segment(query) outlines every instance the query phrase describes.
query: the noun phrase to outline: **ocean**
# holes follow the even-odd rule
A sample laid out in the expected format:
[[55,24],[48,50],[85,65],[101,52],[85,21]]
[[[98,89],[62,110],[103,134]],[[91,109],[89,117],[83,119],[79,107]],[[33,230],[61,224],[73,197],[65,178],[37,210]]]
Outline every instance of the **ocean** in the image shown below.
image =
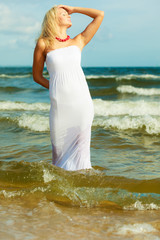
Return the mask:
[[[93,170],[66,171],[52,165],[52,153],[49,128],[49,118],[50,102],[48,90],[33,81],[31,67],[0,67],[0,174],[0,239],[7,240],[26,240],[30,239],[34,240],[73,239],[83,240],[88,239],[96,240],[101,239],[129,239],[149,239],[156,240],[160,239],[160,102],[160,67],[83,67],[94,105],[95,116],[92,127],[91,148],[91,159]],[[44,76],[49,79],[48,71],[44,68]]]

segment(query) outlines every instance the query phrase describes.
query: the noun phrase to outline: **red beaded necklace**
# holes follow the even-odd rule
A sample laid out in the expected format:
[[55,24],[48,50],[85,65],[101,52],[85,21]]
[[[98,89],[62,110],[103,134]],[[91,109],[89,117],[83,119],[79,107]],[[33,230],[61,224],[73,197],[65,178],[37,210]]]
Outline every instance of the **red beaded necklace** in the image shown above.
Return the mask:
[[55,37],[58,41],[63,42],[64,42],[70,39],[70,36],[68,34],[67,37],[64,39],[58,38],[60,37]]

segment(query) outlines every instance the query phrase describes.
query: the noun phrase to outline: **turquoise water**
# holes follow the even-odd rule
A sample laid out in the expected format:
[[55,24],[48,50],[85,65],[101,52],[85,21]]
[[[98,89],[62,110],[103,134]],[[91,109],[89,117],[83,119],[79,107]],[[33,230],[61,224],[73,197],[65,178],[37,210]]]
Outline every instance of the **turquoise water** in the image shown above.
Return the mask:
[[[1,134],[0,167],[0,205],[5,221],[3,234],[3,239],[12,239],[7,231],[7,227],[11,223],[10,235],[18,237],[15,239],[43,239],[35,232],[30,233],[30,226],[27,222],[27,218],[22,215],[23,210],[26,214],[32,214],[34,221],[38,223],[39,228],[45,222],[42,209],[46,209],[47,214],[54,209],[54,213],[50,218],[51,223],[55,219],[56,223],[66,215],[66,219],[77,217],[80,231],[85,228],[81,222],[90,221],[89,230],[91,239],[103,238],[105,233],[111,239],[115,239],[114,233],[117,231],[116,239],[122,239],[122,235],[131,240],[137,230],[142,238],[146,230],[153,238],[159,236],[156,232],[159,228],[160,190],[160,104],[160,68],[83,68],[94,104],[95,115],[92,128],[91,149],[91,160],[93,169],[74,172],[69,172],[52,165],[51,161],[52,157],[49,128],[49,116],[50,102],[48,90],[34,82],[32,78],[32,69],[28,67],[4,68],[0,67],[0,130]],[[26,219],[24,225],[30,235],[25,238],[21,228],[17,229],[14,225],[18,219]],[[97,234],[97,238],[93,235],[98,220],[103,222],[101,230]],[[66,229],[61,229],[65,237],[68,228],[71,224],[70,220],[66,220]],[[76,238],[76,230],[72,224],[73,236],[69,239]],[[105,221],[114,222],[104,230]],[[139,224],[137,210],[142,217]],[[52,239],[50,231],[45,239]],[[49,74],[44,69],[44,74],[47,79]],[[121,227],[117,222],[117,218],[121,219]],[[9,207],[10,217],[6,211]],[[123,226],[125,234],[121,234]],[[83,240],[88,235],[82,235]],[[39,219],[37,213],[42,214]],[[93,221],[95,213],[97,217]],[[126,234],[130,233],[130,237]]]

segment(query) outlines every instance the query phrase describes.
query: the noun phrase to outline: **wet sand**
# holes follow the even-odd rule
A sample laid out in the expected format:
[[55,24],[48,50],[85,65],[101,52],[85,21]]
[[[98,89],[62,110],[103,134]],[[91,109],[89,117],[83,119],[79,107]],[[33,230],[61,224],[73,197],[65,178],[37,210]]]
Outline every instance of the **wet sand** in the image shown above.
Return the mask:
[[141,211],[115,210],[112,208],[91,208],[67,207],[44,199],[38,200],[34,198],[26,197],[25,200],[20,198],[14,199],[5,199],[0,201],[1,205],[0,210],[1,214],[0,223],[0,235],[2,240],[14,240],[12,239],[21,240],[29,239],[36,240],[67,239],[71,240],[80,239],[91,239],[95,240],[106,239],[129,239],[142,240],[140,239],[156,240],[160,239],[160,211],[149,210]]

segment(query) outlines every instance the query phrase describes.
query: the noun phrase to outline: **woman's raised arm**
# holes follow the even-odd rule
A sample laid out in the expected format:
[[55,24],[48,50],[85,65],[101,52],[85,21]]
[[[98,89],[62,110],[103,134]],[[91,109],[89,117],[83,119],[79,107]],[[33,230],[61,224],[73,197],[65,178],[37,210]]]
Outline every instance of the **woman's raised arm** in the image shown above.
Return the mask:
[[90,8],[76,7],[72,7],[64,5],[59,5],[59,6],[64,8],[69,14],[75,13],[79,13],[84,14],[94,19],[93,20],[88,26],[87,26],[85,30],[76,36],[75,39],[79,40],[81,43],[82,47],[84,47],[93,37],[97,31],[101,24],[103,20],[104,16],[104,11],[99,10]]

